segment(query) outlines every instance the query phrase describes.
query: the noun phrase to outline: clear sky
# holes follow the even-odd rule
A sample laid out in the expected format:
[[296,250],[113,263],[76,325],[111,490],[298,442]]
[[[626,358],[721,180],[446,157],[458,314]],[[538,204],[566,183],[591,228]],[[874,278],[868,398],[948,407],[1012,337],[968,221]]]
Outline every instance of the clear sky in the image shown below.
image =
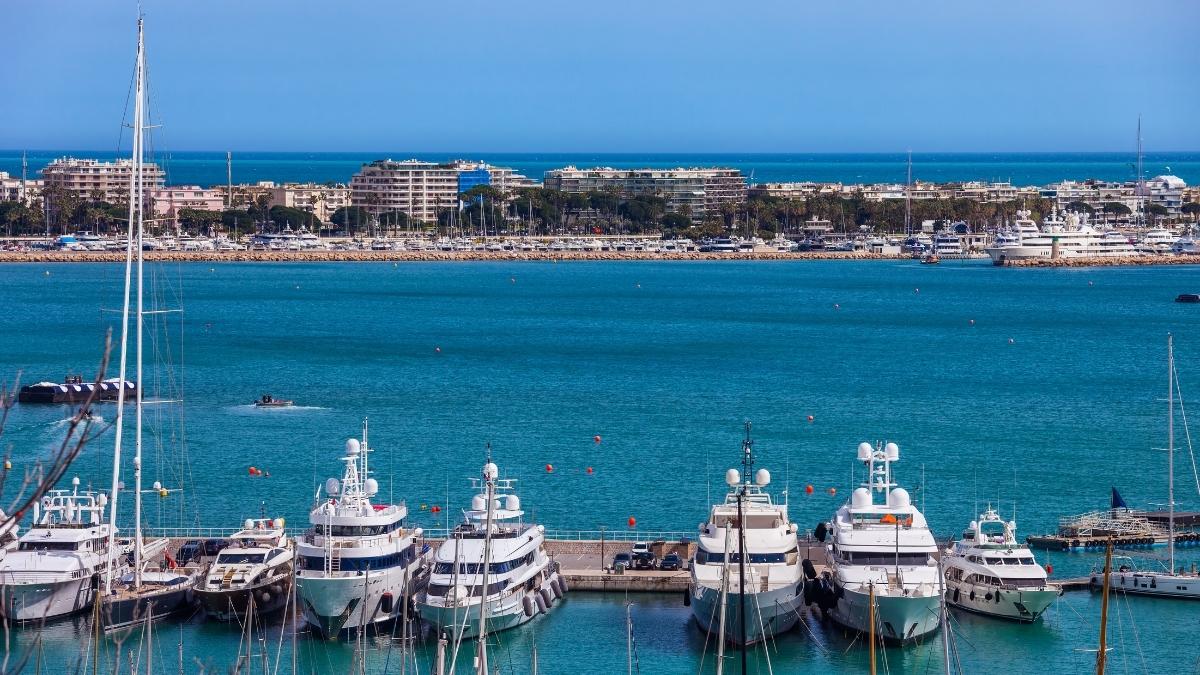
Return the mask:
[[[1077,0],[884,2],[862,0],[754,2],[691,0],[524,1],[354,0],[145,0],[152,101],[162,143],[174,150],[562,152],[740,152],[1007,151],[1123,151],[1133,148],[1137,114],[1143,113],[1146,148],[1156,150],[1200,150],[1200,1]],[[3,0],[4,63],[0,65],[0,148],[114,149],[134,64],[136,3],[111,0]]]

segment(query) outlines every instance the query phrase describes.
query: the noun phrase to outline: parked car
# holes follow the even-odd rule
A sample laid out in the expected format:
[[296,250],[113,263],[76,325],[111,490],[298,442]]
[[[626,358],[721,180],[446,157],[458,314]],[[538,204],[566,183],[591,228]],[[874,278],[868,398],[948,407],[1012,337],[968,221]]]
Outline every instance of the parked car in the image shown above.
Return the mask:
[[659,563],[659,569],[666,571],[678,571],[682,565],[682,558],[676,553],[669,553],[663,557]]
[[631,554],[622,552],[623,553],[617,553],[614,557],[612,567],[615,570],[631,569],[633,562]]
[[230,542],[224,539],[208,539],[203,542],[202,549],[202,556],[216,556],[220,551],[229,546]]
[[633,568],[639,570],[654,570],[657,566],[657,561],[655,556],[648,551],[643,552],[638,552],[633,554]]
[[203,546],[201,540],[188,540],[180,547],[177,557],[177,563],[182,566],[190,562],[199,560],[203,556],[202,549]]
[[645,542],[635,542],[632,547],[631,553],[634,557],[642,553],[650,553],[649,543]]

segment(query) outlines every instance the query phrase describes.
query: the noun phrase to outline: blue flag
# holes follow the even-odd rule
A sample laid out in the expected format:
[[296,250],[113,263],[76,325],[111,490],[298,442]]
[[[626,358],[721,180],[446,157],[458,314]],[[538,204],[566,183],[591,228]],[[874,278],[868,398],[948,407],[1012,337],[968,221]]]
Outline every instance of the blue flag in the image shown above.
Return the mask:
[[1114,487],[1112,488],[1111,507],[1113,509],[1129,509],[1126,503],[1120,495],[1117,489]]

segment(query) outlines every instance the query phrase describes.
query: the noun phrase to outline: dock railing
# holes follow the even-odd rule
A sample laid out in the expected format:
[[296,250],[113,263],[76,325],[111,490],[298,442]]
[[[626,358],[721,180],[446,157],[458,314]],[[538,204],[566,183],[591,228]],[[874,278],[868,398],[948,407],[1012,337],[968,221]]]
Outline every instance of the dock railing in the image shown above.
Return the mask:
[[[609,530],[599,530],[546,529],[545,536],[548,540],[561,541],[598,541],[602,540],[616,542],[658,541],[679,542],[684,540],[695,541],[697,534],[690,532],[629,529],[624,528]],[[239,528],[193,527],[191,528],[146,528],[142,534],[147,537],[166,537],[174,539],[217,539],[230,537]],[[445,539],[451,530],[441,527],[423,527],[423,536],[430,539]],[[298,537],[311,528],[307,527],[287,526],[285,530],[289,536]]]

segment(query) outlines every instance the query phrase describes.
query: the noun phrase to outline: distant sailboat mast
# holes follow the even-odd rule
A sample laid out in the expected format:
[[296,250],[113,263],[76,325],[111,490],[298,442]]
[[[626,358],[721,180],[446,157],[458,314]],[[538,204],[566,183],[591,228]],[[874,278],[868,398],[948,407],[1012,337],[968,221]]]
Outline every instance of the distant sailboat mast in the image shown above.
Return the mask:
[[1173,357],[1173,335],[1168,333],[1168,405],[1169,409],[1168,420],[1168,505],[1169,519],[1168,540],[1170,572],[1176,574],[1175,557],[1175,515],[1173,489],[1174,421],[1174,379],[1175,373]]
[[905,227],[906,237],[910,237],[913,235],[911,221],[911,200],[912,178],[912,154],[910,149],[907,154],[907,173],[905,195]]

